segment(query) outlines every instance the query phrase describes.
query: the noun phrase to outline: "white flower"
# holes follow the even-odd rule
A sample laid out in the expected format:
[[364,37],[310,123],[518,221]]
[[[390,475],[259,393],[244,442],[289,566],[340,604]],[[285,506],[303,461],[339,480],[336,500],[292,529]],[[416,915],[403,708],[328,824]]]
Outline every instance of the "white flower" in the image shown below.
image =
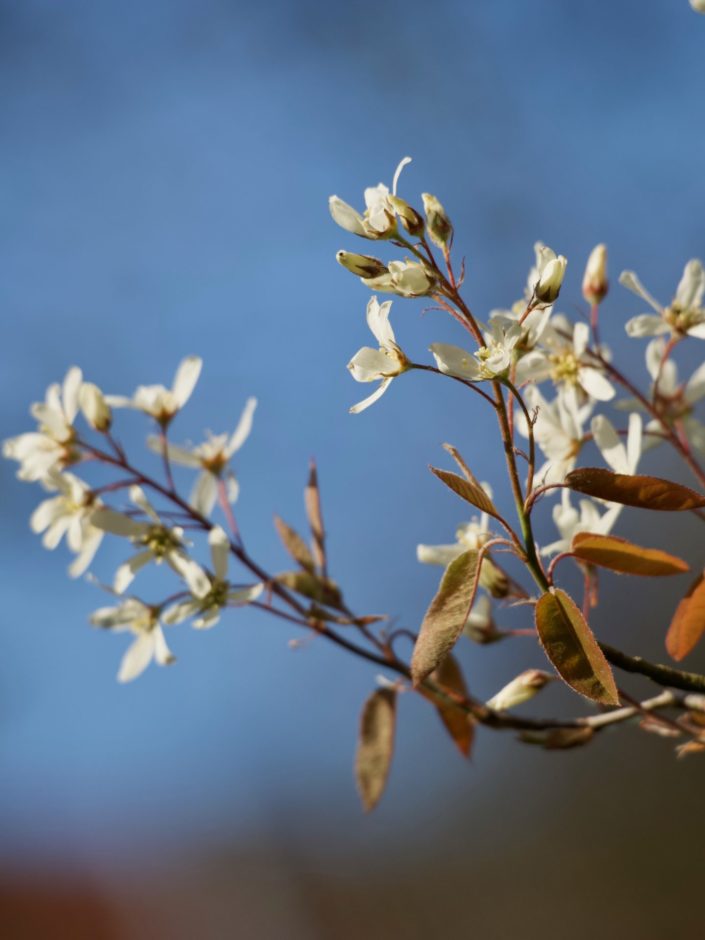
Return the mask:
[[393,293],[409,298],[425,296],[432,292],[435,286],[435,278],[426,266],[422,263],[407,261],[392,261],[388,264],[386,273],[373,277],[364,277],[360,279],[370,289]]
[[615,389],[601,371],[591,364],[592,360],[585,355],[589,340],[589,326],[581,321],[573,326],[559,313],[545,328],[542,338],[543,349],[534,349],[520,359],[516,369],[516,383],[521,385],[528,381],[541,382],[549,378],[566,392],[576,396],[583,395],[601,401],[609,401],[615,396]]
[[[456,542],[452,544],[430,545],[421,544],[417,545],[417,559],[420,563],[441,565],[445,567],[461,554],[469,550],[479,551],[490,538],[489,525],[489,516],[484,512],[479,517],[472,517],[470,522],[460,525],[456,531]],[[481,483],[482,488],[491,500],[492,492],[490,486],[486,483]]]
[[518,301],[511,310],[503,309],[492,310],[489,315],[489,323],[491,330],[495,321],[499,321],[506,331],[521,320],[521,336],[515,347],[518,351],[524,353],[534,348],[541,338],[549,322],[553,309],[551,305],[536,307],[526,314],[526,302]]
[[96,553],[104,534],[102,530],[94,526],[91,521],[92,514],[100,504],[94,497],[88,485],[70,473],[60,474],[52,472],[43,483],[47,489],[58,491],[59,494],[41,502],[30,517],[30,528],[37,534],[44,532],[42,543],[46,549],[54,550],[65,535],[68,546],[77,556],[69,568],[70,577],[77,577],[85,572]]
[[120,396],[106,396],[105,401],[113,407],[127,407],[139,410],[151,416],[159,423],[164,426],[168,425],[175,415],[186,403],[190,397],[197,382],[202,366],[202,360],[194,355],[184,359],[177,369],[171,390],[161,385],[139,386],[131,398]]
[[635,473],[642,451],[642,417],[636,413],[631,413],[629,419],[626,446],[620,438],[611,422],[603,415],[597,415],[592,418],[591,429],[595,443],[599,448],[604,459],[615,473],[631,475]]
[[[652,392],[655,406],[663,421],[669,426],[678,426],[692,445],[705,454],[705,425],[693,415],[695,404],[705,397],[705,363],[701,364],[693,373],[686,383],[680,384],[678,378],[678,369],[676,363],[670,358],[663,363],[663,357],[667,344],[663,337],[657,337],[647,345],[646,356],[647,368],[653,381]],[[661,420],[653,419],[645,426],[645,434],[650,444],[659,444],[663,439],[663,429]],[[632,403],[640,407],[639,401]]]
[[[561,482],[569,471],[574,469],[584,438],[583,426],[592,411],[592,404],[589,402],[579,408],[573,396],[560,395],[552,402],[546,401],[536,386],[530,386],[525,392],[525,400],[529,409],[537,409],[537,415],[533,427],[533,437],[548,461],[536,472],[536,477],[544,484]],[[516,417],[516,425],[521,434],[528,438],[528,426],[522,411],[518,411]]]
[[542,548],[540,554],[545,555],[568,551],[574,535],[579,532],[605,535],[610,532],[620,514],[623,507],[618,504],[610,504],[610,508],[605,512],[601,514],[597,504],[588,499],[581,499],[579,505],[579,511],[574,508],[570,501],[570,493],[568,489],[563,489],[561,493],[561,502],[553,508],[553,520],[561,535],[560,539]]
[[117,594],[122,594],[132,581],[139,570],[153,560],[158,564],[165,560],[176,572],[180,571],[176,564],[184,557],[183,530],[179,527],[170,527],[164,524],[139,486],[132,486],[129,492],[131,501],[148,517],[149,521],[140,521],[108,508],[98,508],[91,518],[92,524],[107,532],[127,538],[140,549],[133,557],[119,567],[114,578],[113,587]]
[[491,379],[506,372],[511,363],[514,349],[522,338],[523,331],[520,325],[500,317],[495,317],[490,322],[490,329],[484,335],[486,345],[481,347],[471,355],[460,347],[442,343],[433,343],[430,348],[439,370],[445,374],[469,381],[479,381],[485,379]]
[[214,526],[209,533],[213,573],[208,573],[193,559],[182,557],[178,560],[176,568],[187,584],[192,595],[190,599],[176,603],[164,613],[164,623],[175,624],[197,614],[201,615],[194,622],[195,628],[210,628],[219,621],[222,608],[229,606],[242,606],[256,599],[262,592],[264,586],[260,583],[244,589],[231,590],[227,577],[229,550],[229,539],[222,528]]
[[[391,238],[397,231],[395,209],[389,198],[389,189],[381,183],[374,187],[365,188],[364,195],[366,208],[363,216],[336,195],[329,197],[329,208],[334,221],[348,232],[370,239]],[[408,157],[404,157],[395,171],[391,193],[396,196],[396,188],[401,171],[412,159]]]
[[[195,482],[189,500],[194,509],[205,517],[209,516],[216,502],[218,481],[225,477],[228,500],[232,503],[238,499],[239,487],[236,477],[228,465],[231,458],[243,445],[251,432],[254,412],[258,401],[251,397],[247,401],[235,430],[231,435],[225,434],[214,435],[207,431],[207,440],[192,448],[179,447],[168,443],[168,458],[175,463],[194,468],[200,468],[201,472]],[[159,437],[150,437],[147,442],[151,449],[162,454],[163,444]]]
[[159,620],[159,610],[133,598],[128,598],[115,607],[106,607],[96,610],[89,620],[93,625],[118,632],[127,630],[135,634],[136,638],[123,657],[117,677],[119,682],[128,682],[140,675],[153,659],[160,665],[170,665],[175,659],[168,647]]
[[356,381],[361,382],[381,381],[379,387],[367,398],[350,408],[350,413],[359,413],[379,399],[389,386],[393,378],[407,370],[410,364],[407,358],[396,343],[389,317],[392,301],[387,301],[380,305],[374,295],[367,304],[366,315],[368,326],[380,345],[378,350],[366,346],[359,350],[348,364],[348,368]]
[[30,412],[40,425],[37,431],[22,434],[3,442],[3,455],[20,463],[17,478],[26,481],[38,481],[46,478],[51,471],[61,469],[77,460],[79,455],[73,444],[76,436],[73,424],[78,411],[82,374],[78,367],[70,367],[62,385],[55,383],[47,389],[45,402],[35,403],[31,406]]
[[634,337],[653,336],[669,332],[674,336],[690,335],[705,340],[705,310],[701,305],[705,288],[705,270],[700,260],[692,259],[686,265],[674,298],[670,305],[664,309],[645,289],[634,272],[626,271],[621,274],[619,280],[622,285],[644,300],[655,310],[656,314],[643,314],[630,319],[625,326],[629,336]]

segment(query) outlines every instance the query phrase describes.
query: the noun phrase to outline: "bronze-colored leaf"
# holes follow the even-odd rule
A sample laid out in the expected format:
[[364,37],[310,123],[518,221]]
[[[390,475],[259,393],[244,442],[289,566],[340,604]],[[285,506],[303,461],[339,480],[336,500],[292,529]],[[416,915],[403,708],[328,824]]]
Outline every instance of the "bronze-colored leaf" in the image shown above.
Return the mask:
[[572,728],[556,728],[547,730],[522,732],[519,737],[524,743],[537,744],[548,750],[573,748],[585,745],[593,738],[594,732],[592,728],[587,726]]
[[694,739],[677,747],[676,750],[677,757],[681,759],[691,754],[701,753],[705,752],[705,742]]
[[571,598],[561,589],[551,589],[542,595],[536,605],[535,614],[536,627],[546,654],[562,678],[575,690],[586,697],[605,705],[619,705],[619,697],[611,669],[582,614]]
[[670,656],[677,661],[681,660],[691,652],[701,638],[705,630],[705,576],[702,572],[691,585],[687,593],[678,605],[666,636],[666,648]]
[[430,466],[431,472],[457,495],[481,511],[499,519],[499,514],[491,500],[479,484],[470,481],[454,473]]
[[572,471],[565,477],[565,484],[572,490],[600,499],[633,507],[664,511],[682,511],[705,506],[705,497],[690,488],[674,482],[651,476],[618,474],[604,468],[581,468]]
[[316,563],[320,569],[324,570],[326,566],[325,541],[325,534],[322,515],[321,503],[316,464],[312,459],[310,466],[309,478],[304,491],[304,499],[307,516],[312,535],[313,552]]
[[437,668],[454,646],[462,631],[477,591],[479,568],[477,551],[470,550],[461,554],[449,564],[444,573],[439,588],[428,609],[422,623],[412,656],[411,672],[414,685],[418,685]]
[[342,604],[342,595],[340,589],[333,581],[319,577],[306,571],[296,571],[292,572],[284,572],[278,575],[276,579],[286,587],[316,602],[333,608],[340,609]]
[[[449,702],[440,702],[429,692],[424,691],[424,695],[435,705],[440,718],[461,754],[467,758],[470,754],[474,737],[476,722],[466,709]],[[452,654],[448,654],[431,676],[437,684],[465,698],[469,695],[460,666]]]
[[577,558],[590,564],[606,568],[616,572],[644,576],[664,576],[684,573],[689,570],[688,564],[680,558],[660,550],[641,547],[619,537],[608,535],[598,535],[585,532],[575,534],[570,551]]
[[358,790],[366,812],[372,810],[380,800],[386,784],[393,754],[396,717],[396,693],[394,689],[384,688],[376,690],[366,701],[361,714],[360,729],[355,762],[355,773]]
[[479,482],[472,472],[462,456],[454,446],[448,443],[444,443],[443,447],[451,456],[453,458],[460,469],[463,476],[470,482],[478,486],[480,486]]
[[313,558],[307,545],[301,536],[278,516],[275,515],[274,522],[279,536],[285,548],[296,562],[306,571],[313,574],[315,571],[315,566]]

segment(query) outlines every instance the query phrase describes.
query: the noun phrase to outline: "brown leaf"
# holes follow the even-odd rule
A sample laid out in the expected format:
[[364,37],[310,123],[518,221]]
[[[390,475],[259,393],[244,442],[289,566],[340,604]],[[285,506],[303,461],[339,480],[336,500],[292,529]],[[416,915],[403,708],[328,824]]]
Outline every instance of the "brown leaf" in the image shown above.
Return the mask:
[[[440,718],[457,747],[463,756],[469,757],[475,733],[475,720],[466,710],[455,704],[437,701],[431,693],[424,691],[424,695],[435,705]],[[436,683],[466,698],[468,693],[461,669],[453,654],[448,654],[431,676]]]
[[664,511],[682,511],[705,506],[705,497],[686,486],[652,476],[619,474],[603,468],[582,468],[571,471],[565,478],[565,484],[572,490],[597,498],[633,507]]
[[676,749],[677,758],[682,758],[692,754],[705,752],[705,742],[697,740],[693,740],[678,746]]
[[463,476],[470,482],[477,486],[480,486],[479,482],[468,466],[458,450],[452,445],[444,442],[443,447],[451,456],[459,467]]
[[666,648],[670,656],[678,662],[690,653],[705,632],[705,574],[701,573],[691,585],[687,593],[678,605],[666,636]]
[[542,745],[547,750],[572,748],[585,745],[592,739],[594,732],[592,728],[588,726],[576,728],[556,728],[544,731],[533,731],[522,732],[519,737],[525,743]]
[[315,571],[315,566],[313,558],[309,549],[302,537],[291,527],[278,516],[275,515],[274,522],[279,536],[285,548],[296,562],[306,571],[313,574]]
[[431,472],[457,495],[481,511],[499,519],[499,513],[490,499],[480,485],[470,481],[454,473],[430,466]]
[[394,689],[382,688],[374,692],[366,701],[363,707],[355,763],[355,773],[358,790],[366,812],[372,810],[380,800],[386,784],[393,754],[396,717],[396,693]]
[[619,697],[611,669],[582,614],[571,598],[561,589],[551,589],[542,595],[536,605],[535,614],[536,627],[546,654],[562,678],[575,690],[586,697],[605,705],[619,705]]
[[417,686],[436,669],[455,644],[463,629],[477,590],[479,569],[478,551],[470,550],[461,554],[449,564],[444,573],[439,588],[428,609],[422,623],[412,656],[411,671],[413,682]]
[[307,516],[312,535],[314,557],[319,568],[324,569],[326,565],[325,544],[325,534],[323,522],[321,504],[316,465],[314,461],[311,461],[308,483],[304,491],[304,499]]
[[660,550],[640,547],[625,539],[609,535],[597,535],[585,532],[575,534],[570,551],[574,556],[583,561],[621,573],[645,576],[664,576],[684,573],[690,569],[687,563],[679,558]]

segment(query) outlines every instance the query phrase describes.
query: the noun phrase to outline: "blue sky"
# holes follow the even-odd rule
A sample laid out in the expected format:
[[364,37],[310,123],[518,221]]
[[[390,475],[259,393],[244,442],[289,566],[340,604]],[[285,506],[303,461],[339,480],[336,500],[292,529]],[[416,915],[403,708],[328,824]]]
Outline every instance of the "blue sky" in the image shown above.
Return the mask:
[[[310,455],[318,457],[334,568],[355,608],[416,620],[434,590],[437,573],[415,565],[415,544],[448,541],[463,514],[426,471],[446,439],[458,444],[481,479],[496,479],[501,463],[489,418],[459,392],[423,375],[403,377],[374,409],[353,418],[346,409],[363,395],[344,365],[368,337],[364,321],[365,289],[334,262],[336,249],[360,247],[327,216],[329,193],[360,205],[363,186],[389,180],[401,156],[413,155],[399,192],[413,202],[423,190],[437,194],[455,221],[457,249],[468,257],[467,296],[480,316],[519,297],[538,237],[569,257],[564,310],[574,313],[585,257],[596,241],[608,242],[614,289],[605,310],[604,336],[641,370],[641,351],[626,344],[622,325],[640,304],[615,285],[619,269],[636,267],[657,297],[669,298],[687,258],[705,254],[704,18],[676,2],[528,3],[398,3],[329,5],[317,2],[254,4],[211,0],[117,4],[13,2],[0,3],[3,84],[2,303],[6,324],[0,405],[3,437],[28,429],[27,407],[74,362],[107,391],[128,393],[139,383],[168,382],[184,354],[203,355],[205,368],[192,403],[173,429],[180,441],[233,427],[247,396],[259,398],[254,434],[236,461],[243,492],[237,515],[253,552],[275,569],[286,566],[270,522],[273,511],[302,524],[301,492]],[[316,643],[292,653],[289,629],[241,611],[206,636],[181,628],[172,634],[177,666],[149,672],[128,688],[113,681],[125,639],[91,632],[86,617],[105,600],[92,586],[68,582],[64,550],[48,555],[26,522],[41,493],[15,481],[8,463],[3,472],[4,654],[0,663],[3,851],[15,857],[98,857],[134,847],[257,829],[273,811],[336,818],[353,839],[357,807],[349,772],[359,706],[373,684],[372,670]],[[467,775],[421,703],[405,702],[393,794],[375,827],[381,838],[394,831],[410,806],[420,806]],[[417,304],[395,301],[392,321],[405,348],[419,358],[431,340],[458,341],[454,326]],[[542,665],[539,651],[502,653],[467,648],[464,654],[473,688],[489,696],[517,664]],[[491,800],[491,768],[513,766],[522,756],[483,738],[476,787]],[[101,552],[97,573],[108,579],[123,550],[114,543]],[[146,427],[129,415],[122,436],[137,453]]]

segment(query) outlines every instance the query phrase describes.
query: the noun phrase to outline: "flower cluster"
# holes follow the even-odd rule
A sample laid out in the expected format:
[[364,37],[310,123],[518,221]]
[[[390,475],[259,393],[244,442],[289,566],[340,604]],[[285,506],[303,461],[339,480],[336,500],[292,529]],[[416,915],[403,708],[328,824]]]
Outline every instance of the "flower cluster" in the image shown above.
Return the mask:
[[[68,569],[72,578],[87,572],[106,533],[120,537],[133,546],[133,554],[117,567],[110,591],[122,599],[115,606],[99,608],[90,618],[93,625],[115,631],[129,631],[136,637],[124,656],[117,677],[122,683],[136,678],[153,659],[162,666],[174,661],[161,628],[191,618],[196,628],[214,626],[223,608],[251,603],[263,592],[261,582],[238,588],[227,579],[227,563],[231,543],[224,530],[209,520],[219,494],[228,517],[232,512],[229,505],[237,499],[238,485],[229,461],[249,436],[256,400],[249,399],[239,423],[232,435],[210,436],[205,443],[192,448],[175,447],[166,439],[169,426],[190,398],[201,371],[201,359],[189,356],[179,365],[171,389],[160,385],[140,386],[131,398],[105,394],[93,383],[85,382],[79,368],[71,367],[62,383],[49,386],[45,401],[32,405],[31,413],[38,423],[37,429],[4,441],[3,455],[19,462],[18,479],[38,483],[51,495],[37,506],[29,521],[33,532],[42,533],[43,546],[54,550],[65,535],[67,546],[76,557]],[[134,407],[154,420],[160,433],[147,439],[151,448],[162,454],[168,473],[167,484],[159,484],[134,470],[122,446],[112,434],[113,408]],[[141,568],[165,561],[181,582],[182,589],[165,601],[150,604],[135,596],[123,597]],[[186,523],[208,532],[213,571],[203,568],[190,554],[192,546],[186,537]],[[189,501],[183,501],[173,485],[171,461],[200,470]],[[97,463],[120,469],[125,476],[106,486],[93,487],[76,473]],[[158,511],[145,493],[147,487],[179,509]],[[117,509],[106,502],[108,496],[128,491],[130,508]],[[88,431],[97,432],[103,440],[93,441],[75,424],[82,412]]]

